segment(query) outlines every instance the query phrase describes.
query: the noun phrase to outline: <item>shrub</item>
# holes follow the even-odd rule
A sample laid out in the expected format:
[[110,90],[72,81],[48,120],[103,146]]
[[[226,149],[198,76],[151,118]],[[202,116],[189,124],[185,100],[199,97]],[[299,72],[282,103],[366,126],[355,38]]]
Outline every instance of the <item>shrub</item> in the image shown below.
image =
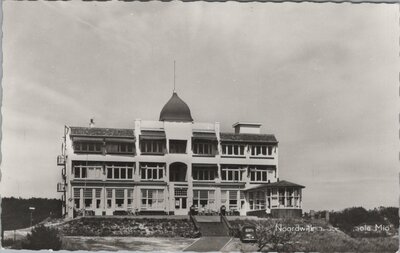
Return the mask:
[[25,249],[37,250],[44,249],[60,250],[62,243],[57,229],[49,227],[45,227],[44,225],[40,225],[33,228],[29,234],[27,236],[27,241],[22,244],[22,248]]

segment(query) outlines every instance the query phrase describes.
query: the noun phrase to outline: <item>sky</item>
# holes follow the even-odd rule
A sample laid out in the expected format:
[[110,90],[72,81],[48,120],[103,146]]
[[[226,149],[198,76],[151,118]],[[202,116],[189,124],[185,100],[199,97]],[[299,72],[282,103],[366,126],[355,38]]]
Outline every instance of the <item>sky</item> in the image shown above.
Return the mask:
[[2,178],[0,188],[1,196],[60,198],[55,186],[61,181],[61,168],[56,166],[56,158],[61,152],[64,125],[87,126],[93,117],[98,127],[133,128],[135,119],[157,120],[161,110],[172,94],[174,76],[173,64],[176,60],[176,89],[179,95],[189,106],[195,122],[220,122],[223,131],[232,131],[232,124],[238,121],[262,123],[262,132],[276,135],[279,142],[279,178],[307,186],[303,193],[304,210],[337,210],[354,206],[372,207],[398,205],[399,93],[398,5],[371,4],[253,3],[155,2],[51,2],[5,1],[3,5],[3,81],[1,163]]

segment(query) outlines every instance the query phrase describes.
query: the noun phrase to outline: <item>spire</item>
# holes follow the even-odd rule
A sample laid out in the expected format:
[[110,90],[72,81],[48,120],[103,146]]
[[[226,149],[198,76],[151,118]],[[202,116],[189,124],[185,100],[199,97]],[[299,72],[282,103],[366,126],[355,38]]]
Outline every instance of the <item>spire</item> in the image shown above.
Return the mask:
[[175,60],[174,61],[174,84],[173,93],[176,93],[176,72],[175,71],[176,67]]

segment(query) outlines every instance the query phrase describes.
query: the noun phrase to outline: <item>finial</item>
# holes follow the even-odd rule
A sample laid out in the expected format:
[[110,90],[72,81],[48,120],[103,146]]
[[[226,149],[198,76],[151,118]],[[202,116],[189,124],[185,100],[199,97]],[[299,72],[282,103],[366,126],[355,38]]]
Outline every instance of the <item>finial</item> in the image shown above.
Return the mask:
[[174,84],[173,93],[176,93],[176,80],[175,65],[175,59],[174,62]]

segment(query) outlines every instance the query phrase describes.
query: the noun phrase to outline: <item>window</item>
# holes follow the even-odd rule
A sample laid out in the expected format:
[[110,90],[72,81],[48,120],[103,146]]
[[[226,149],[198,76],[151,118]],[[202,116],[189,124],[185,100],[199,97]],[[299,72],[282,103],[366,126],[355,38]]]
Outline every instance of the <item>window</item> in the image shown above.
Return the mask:
[[121,180],[133,179],[133,164],[129,163],[127,164],[118,164],[114,165],[114,164],[106,166],[107,174],[107,178],[110,179],[123,179]]
[[272,207],[278,207],[278,190],[275,188],[274,187],[271,191],[271,201]]
[[244,170],[239,167],[233,167],[235,166],[229,167],[223,166],[221,169],[221,177],[222,181],[233,181],[237,182],[238,181],[242,181],[242,175]]
[[134,153],[134,143],[123,143],[109,142],[111,143],[106,143],[106,152],[112,154],[125,154]]
[[218,168],[205,168],[193,167],[193,170],[192,175],[194,180],[215,180],[216,174]]
[[238,198],[237,191],[238,190],[230,190],[229,193],[229,210],[237,210],[238,208],[238,201],[237,196]]
[[103,144],[102,142],[74,142],[74,152],[77,153],[101,153]]
[[235,144],[223,144],[222,147],[222,153],[223,155],[232,156],[243,156],[244,154],[245,145]]
[[92,208],[93,200],[93,189],[91,188],[84,188],[83,190],[83,194],[84,204],[85,208]]
[[153,209],[159,210],[164,208],[164,191],[161,189],[142,189],[141,192],[141,208],[144,209],[151,210],[155,210]]
[[193,153],[197,155],[203,155],[210,156],[215,155],[215,145],[211,144],[213,143],[209,143],[203,142],[205,143],[199,143],[197,142],[193,144]]
[[124,189],[115,189],[115,206],[118,208],[124,208],[124,199],[125,195],[124,193]]
[[272,171],[264,167],[250,167],[249,170],[250,181],[253,182],[267,182],[268,180],[268,176],[266,175]]
[[294,192],[292,188],[288,188],[286,194],[286,206],[289,207],[293,207],[294,201]]
[[112,198],[113,192],[112,194],[113,189],[107,188],[106,191],[107,204],[107,208],[110,208],[108,209],[112,208]]
[[254,202],[254,194],[253,192],[249,192],[248,194],[249,198],[249,208],[250,210],[254,210],[255,209]]
[[101,208],[101,193],[102,189],[98,188],[95,189],[96,206],[97,209]]
[[271,156],[272,154],[273,146],[261,145],[252,145],[249,147],[250,149],[251,156]]
[[193,204],[198,207],[200,208],[207,209],[205,210],[210,209],[215,210],[215,191],[213,190],[193,190]]
[[102,173],[103,166],[97,163],[91,162],[75,161],[74,160],[72,165],[74,178],[79,179],[87,178],[88,179],[101,179],[101,171]]
[[182,154],[186,153],[186,149],[187,141],[185,140],[170,140],[169,143],[169,153],[178,153]]
[[165,152],[166,147],[165,140],[141,140],[140,145],[140,149],[141,153],[146,154],[164,154]]
[[74,198],[74,207],[77,209],[81,208],[80,207],[80,188],[74,188],[74,196],[73,194]]
[[284,201],[285,197],[285,190],[283,189],[279,189],[279,204],[280,206],[284,206],[285,200]]
[[144,163],[145,164],[141,164],[140,171],[142,181],[143,180],[162,180],[164,177],[163,172],[164,174],[165,166],[164,164]]
[[133,189],[127,189],[127,207],[130,208],[132,207],[133,199]]
[[265,192],[261,191],[257,191],[255,195],[256,195],[255,206],[256,210],[261,210],[265,209]]

